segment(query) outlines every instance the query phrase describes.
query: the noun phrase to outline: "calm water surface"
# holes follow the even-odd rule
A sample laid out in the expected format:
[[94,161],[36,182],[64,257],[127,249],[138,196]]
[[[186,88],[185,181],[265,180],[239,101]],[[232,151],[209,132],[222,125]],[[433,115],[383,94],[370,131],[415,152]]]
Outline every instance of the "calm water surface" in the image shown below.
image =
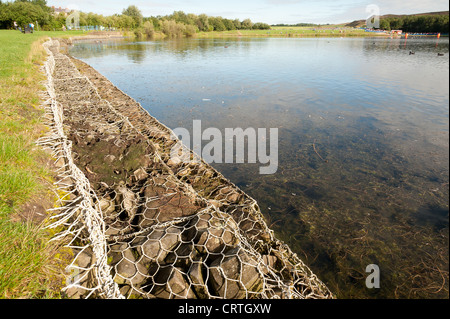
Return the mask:
[[[273,175],[258,175],[259,164],[212,164],[227,177],[258,201],[269,224],[340,298],[448,298],[449,100],[449,39],[349,39],[345,38],[319,39],[187,39],[164,41],[132,42],[127,41],[79,42],[71,50],[71,54],[90,64],[125,92],[141,103],[152,115],[171,128],[182,127],[192,130],[192,120],[201,120],[203,129],[214,126],[224,132],[224,128],[279,128],[279,170]],[[368,289],[365,285],[367,264],[378,264],[381,271],[381,289]]]

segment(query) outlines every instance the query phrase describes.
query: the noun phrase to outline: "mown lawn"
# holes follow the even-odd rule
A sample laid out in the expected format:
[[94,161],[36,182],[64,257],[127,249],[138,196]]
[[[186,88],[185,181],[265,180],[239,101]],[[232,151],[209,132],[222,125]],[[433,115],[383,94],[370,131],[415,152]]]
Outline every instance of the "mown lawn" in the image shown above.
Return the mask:
[[[46,164],[51,157],[36,146],[35,141],[47,131],[47,127],[42,124],[43,111],[39,94],[44,89],[41,83],[45,77],[39,70],[45,59],[45,52],[41,45],[48,36],[67,37],[69,33],[57,32],[36,32],[32,34],[23,34],[17,31],[0,30],[0,298],[36,298],[41,297],[54,298],[61,297],[59,292],[62,281],[58,276],[56,269],[62,265],[58,260],[60,253],[55,245],[47,243],[51,235],[43,229],[42,224],[24,217],[28,202],[55,202],[57,198],[51,188],[53,174]],[[69,35],[78,35],[76,32]]]

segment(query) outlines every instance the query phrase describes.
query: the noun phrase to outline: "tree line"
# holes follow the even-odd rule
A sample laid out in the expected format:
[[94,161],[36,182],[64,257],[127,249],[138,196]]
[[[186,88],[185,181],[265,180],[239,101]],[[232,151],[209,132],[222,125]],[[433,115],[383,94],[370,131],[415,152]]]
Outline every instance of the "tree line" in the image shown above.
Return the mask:
[[[80,26],[103,26],[104,28],[122,30],[134,30],[136,34],[152,35],[153,32],[159,31],[169,36],[188,35],[192,35],[197,32],[224,31],[231,30],[270,29],[270,25],[261,22],[253,23],[249,18],[242,21],[238,19],[229,19],[221,17],[214,17],[203,14],[198,15],[181,11],[176,11],[169,15],[144,17],[139,8],[134,5],[131,5],[119,14],[104,16],[100,14],[80,12],[79,17]],[[66,13],[54,13],[51,7],[47,7],[47,0],[19,0],[4,2],[0,1],[0,28],[5,29],[12,29],[15,20],[20,26],[30,23],[37,23],[41,30],[61,30],[66,23]]]
[[[290,24],[286,24],[282,23],[280,24],[276,24],[272,26],[277,27],[317,27],[321,26],[320,24],[310,23],[304,23]],[[331,25],[329,24],[324,24],[327,25]]]
[[440,15],[434,14],[436,15],[412,15],[397,17],[382,17],[380,20],[380,29],[387,30],[403,30],[404,32],[417,33],[437,33],[439,32],[445,34],[449,34],[449,15],[447,14]]
[[23,26],[30,23],[37,23],[41,26],[48,25],[51,21],[52,16],[51,13],[51,8],[47,6],[46,0],[16,0],[13,2],[3,2],[0,0],[0,29],[8,29],[13,27],[14,20],[19,26]]
[[171,37],[186,36],[192,36],[198,32],[226,31],[237,30],[267,30],[271,29],[270,25],[261,22],[253,23],[249,18],[242,21],[238,19],[229,19],[221,17],[214,17],[203,14],[198,15],[191,13],[186,13],[182,11],[176,11],[169,15],[163,16],[159,16],[143,17],[138,7],[131,5],[121,13],[132,17],[135,23],[134,27],[135,33],[138,37],[143,36],[152,37],[155,32],[161,32],[167,36]]

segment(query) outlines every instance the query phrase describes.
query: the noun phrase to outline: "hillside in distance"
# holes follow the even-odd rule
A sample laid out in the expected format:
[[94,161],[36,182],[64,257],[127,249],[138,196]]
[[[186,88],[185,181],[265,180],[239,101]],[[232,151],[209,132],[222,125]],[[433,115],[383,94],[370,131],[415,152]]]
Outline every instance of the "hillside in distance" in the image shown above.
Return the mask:
[[[433,12],[414,14],[402,15],[390,14],[382,15],[381,14],[380,19],[391,18],[401,18],[409,16],[410,17],[420,16],[435,15],[449,15],[449,11],[439,11],[437,12]],[[348,23],[345,24],[345,26],[350,27],[361,27],[365,25],[366,24],[366,20],[355,20],[355,21]]]

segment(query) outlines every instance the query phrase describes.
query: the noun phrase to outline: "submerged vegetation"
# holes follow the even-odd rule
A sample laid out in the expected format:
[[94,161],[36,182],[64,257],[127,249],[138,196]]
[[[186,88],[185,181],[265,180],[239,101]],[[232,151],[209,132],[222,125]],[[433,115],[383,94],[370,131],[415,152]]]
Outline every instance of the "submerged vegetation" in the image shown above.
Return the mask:
[[[321,127],[313,128],[304,123],[301,127],[307,127],[300,135],[300,140],[311,141],[305,144],[292,139],[285,145],[280,145],[280,168],[276,175],[259,176],[240,167],[235,167],[235,171],[225,166],[219,168],[246,192],[258,200],[270,228],[299,255],[339,298],[449,298],[448,242],[449,238],[448,217],[448,173],[403,156],[389,142],[383,142],[389,133],[378,130],[366,130],[364,137],[355,138],[361,128],[349,126],[344,132]],[[365,288],[366,265],[379,264],[381,277],[381,289],[369,289]],[[289,136],[289,132],[283,132],[284,136]]]

